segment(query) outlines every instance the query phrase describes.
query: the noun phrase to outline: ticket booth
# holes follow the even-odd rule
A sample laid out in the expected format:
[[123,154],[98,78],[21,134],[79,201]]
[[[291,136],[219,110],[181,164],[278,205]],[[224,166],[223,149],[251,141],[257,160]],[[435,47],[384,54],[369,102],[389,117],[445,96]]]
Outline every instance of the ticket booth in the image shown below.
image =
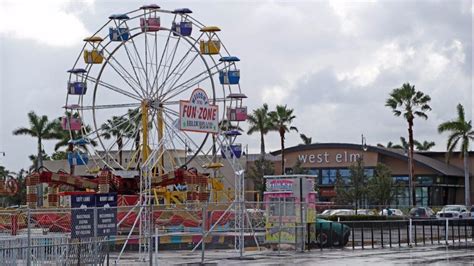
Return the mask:
[[280,176],[265,176],[266,190],[264,193],[264,197],[266,217],[266,225],[265,242],[269,244],[294,244],[298,247],[302,247],[304,242],[305,229],[308,222],[315,221],[316,217],[315,205],[317,196],[315,189],[315,181],[317,176],[313,175],[282,175]]

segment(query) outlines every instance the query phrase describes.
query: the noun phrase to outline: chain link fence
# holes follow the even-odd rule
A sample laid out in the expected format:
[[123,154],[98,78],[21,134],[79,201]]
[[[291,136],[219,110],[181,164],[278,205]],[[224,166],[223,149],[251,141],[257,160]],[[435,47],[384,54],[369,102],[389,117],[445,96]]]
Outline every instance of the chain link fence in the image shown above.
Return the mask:
[[[174,205],[131,206],[72,208],[47,208],[4,211],[0,212],[0,260],[2,265],[47,265],[120,264],[124,260],[156,262],[161,250],[184,250],[201,262],[218,259],[222,256],[207,250],[220,250],[235,251],[230,256],[240,256],[239,250],[265,255],[291,251],[330,249],[360,249],[428,245],[433,244],[466,245],[474,243],[474,217],[459,219],[415,218],[404,210],[402,216],[393,215],[386,217],[382,207],[359,210],[357,216],[354,209],[349,209],[345,206],[322,206],[311,207],[290,202],[246,202],[237,208],[239,203],[193,203]],[[345,210],[347,214],[341,211],[339,215],[323,215],[328,208],[332,210]],[[236,223],[240,214],[244,220],[240,225]]]

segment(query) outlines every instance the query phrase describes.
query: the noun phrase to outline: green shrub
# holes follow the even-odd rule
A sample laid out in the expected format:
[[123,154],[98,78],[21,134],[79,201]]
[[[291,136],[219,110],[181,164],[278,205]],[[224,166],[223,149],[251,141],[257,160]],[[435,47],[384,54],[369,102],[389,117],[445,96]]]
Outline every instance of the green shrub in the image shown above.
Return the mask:
[[328,220],[333,221],[338,221],[338,217],[340,222],[341,221],[368,221],[387,220],[403,220],[404,218],[405,217],[395,216],[389,216],[369,215],[352,215],[338,216],[334,215],[336,216],[316,216],[319,218]]

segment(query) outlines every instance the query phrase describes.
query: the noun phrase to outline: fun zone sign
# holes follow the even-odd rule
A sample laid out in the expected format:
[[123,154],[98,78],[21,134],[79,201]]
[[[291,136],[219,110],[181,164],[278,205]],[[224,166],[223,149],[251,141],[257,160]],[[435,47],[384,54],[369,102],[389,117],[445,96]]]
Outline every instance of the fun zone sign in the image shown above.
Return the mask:
[[189,101],[180,100],[180,119],[179,123],[180,127],[180,130],[189,131],[211,133],[218,133],[218,105],[210,105],[208,97],[205,91],[197,87],[192,93]]

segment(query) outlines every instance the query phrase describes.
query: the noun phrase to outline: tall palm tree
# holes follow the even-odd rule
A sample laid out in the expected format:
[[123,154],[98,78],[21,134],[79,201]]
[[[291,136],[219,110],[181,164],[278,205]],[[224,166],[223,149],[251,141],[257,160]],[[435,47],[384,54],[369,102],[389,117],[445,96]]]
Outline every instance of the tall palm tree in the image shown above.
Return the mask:
[[435,142],[433,141],[426,141],[426,140],[422,142],[415,141],[416,150],[421,151],[428,151],[433,147],[435,146]]
[[40,116],[36,115],[34,111],[28,112],[29,128],[24,127],[14,130],[13,133],[15,135],[28,135],[37,138],[37,163],[35,169],[40,169],[43,165],[43,158],[42,153],[43,155],[42,140],[55,139],[59,137],[54,131],[56,124],[54,121],[49,121],[47,116],[45,115]]
[[268,106],[266,103],[261,107],[253,110],[252,114],[248,115],[247,121],[249,124],[249,128],[246,134],[250,135],[258,131],[260,135],[260,150],[261,158],[263,159],[265,155],[265,142],[264,137],[272,128],[272,123],[269,114],[268,110]]
[[282,156],[281,160],[282,174],[285,170],[285,165],[284,150],[285,146],[284,144],[285,138],[285,134],[291,130],[298,132],[297,128],[291,125],[293,121],[296,117],[293,113],[294,109],[290,109],[285,105],[277,105],[276,110],[269,113],[270,118],[273,125],[273,130],[278,131],[280,136],[281,150],[281,156]]
[[119,154],[119,164],[122,165],[123,157],[123,138],[127,136],[126,135],[127,122],[125,118],[116,116],[111,117],[113,118],[107,120],[101,127],[102,131],[103,131],[101,135],[106,139],[110,139],[114,136],[116,138],[116,142]]
[[[400,144],[394,144],[390,147],[393,149],[403,149],[401,150],[408,151],[409,149],[409,143],[406,141],[405,137],[400,137]],[[418,143],[415,139],[414,141],[414,144]]]
[[312,143],[312,137],[309,137],[304,134],[300,134],[300,137],[302,141],[302,144],[300,145],[308,145]]
[[378,147],[387,148],[392,148],[394,147],[394,143],[391,141],[390,141],[386,144],[388,145],[384,145],[380,143],[377,144]]
[[410,188],[412,197],[411,202],[414,207],[416,204],[416,195],[414,187],[413,189],[414,177],[413,155],[414,147],[413,129],[415,116],[425,119],[429,118],[426,113],[431,110],[429,103],[431,99],[430,95],[425,94],[421,91],[416,90],[414,84],[413,86],[408,83],[404,83],[400,88],[394,88],[386,102],[385,106],[390,107],[395,116],[403,116],[408,123],[409,149],[408,158],[409,164]]
[[462,105],[458,103],[457,108],[458,116],[455,120],[451,120],[440,124],[438,127],[438,133],[448,132],[450,133],[447,144],[447,156],[446,158],[449,164],[449,159],[451,154],[456,147],[459,142],[460,144],[460,155],[463,156],[464,162],[465,193],[465,203],[468,207],[471,204],[470,197],[469,168],[468,161],[469,152],[468,154],[470,141],[474,141],[474,131],[472,127],[472,120],[466,121],[464,109]]

